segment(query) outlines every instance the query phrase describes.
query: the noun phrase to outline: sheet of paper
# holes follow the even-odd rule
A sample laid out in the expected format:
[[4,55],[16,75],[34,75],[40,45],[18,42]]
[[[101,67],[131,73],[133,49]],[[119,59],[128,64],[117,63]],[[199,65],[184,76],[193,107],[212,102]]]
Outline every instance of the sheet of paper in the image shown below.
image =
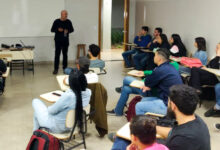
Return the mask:
[[[54,103],[61,97],[59,96],[58,96],[59,95],[63,95],[61,94],[65,93],[59,90],[58,90],[56,91],[55,91],[47,93],[40,95],[40,98],[43,100],[45,100],[49,102]],[[55,94],[53,94],[54,92]],[[56,94],[57,94],[59,94],[57,95]]]
[[130,84],[131,87],[140,88],[144,87],[145,85],[143,81],[136,80],[134,81]]

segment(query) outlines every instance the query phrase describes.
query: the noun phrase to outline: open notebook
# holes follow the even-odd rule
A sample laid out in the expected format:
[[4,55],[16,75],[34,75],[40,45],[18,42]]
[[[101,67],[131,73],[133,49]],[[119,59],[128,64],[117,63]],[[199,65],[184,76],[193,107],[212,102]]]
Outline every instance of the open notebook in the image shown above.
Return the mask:
[[59,90],[58,90],[56,91],[55,91],[47,93],[40,95],[40,98],[43,100],[47,101],[51,103],[55,103],[60,97],[64,92],[63,92]]
[[140,71],[136,70],[132,70],[127,73],[127,74],[131,76],[139,77],[143,77],[144,76],[139,74]]
[[133,81],[130,85],[131,87],[140,88],[141,88],[145,86],[144,82],[139,80],[137,80]]

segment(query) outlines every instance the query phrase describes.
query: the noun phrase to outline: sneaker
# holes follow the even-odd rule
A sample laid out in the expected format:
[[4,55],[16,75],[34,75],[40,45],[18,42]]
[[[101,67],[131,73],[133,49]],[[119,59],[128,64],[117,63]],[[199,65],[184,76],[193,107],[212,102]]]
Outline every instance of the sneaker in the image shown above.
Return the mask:
[[122,87],[118,87],[116,89],[115,87],[115,91],[118,93],[121,93],[122,89]]
[[206,112],[205,112],[204,116],[207,117],[216,116],[220,116],[220,110],[216,110],[213,108],[210,109]]
[[114,110],[114,109],[110,111],[107,111],[108,116],[109,115],[116,116],[116,114]]
[[58,70],[54,70],[53,73],[55,76],[58,72]]
[[216,125],[215,123],[215,128],[218,130],[220,130],[220,124],[218,122]]
[[116,133],[109,133],[108,135],[108,139],[113,142],[115,141],[116,137]]

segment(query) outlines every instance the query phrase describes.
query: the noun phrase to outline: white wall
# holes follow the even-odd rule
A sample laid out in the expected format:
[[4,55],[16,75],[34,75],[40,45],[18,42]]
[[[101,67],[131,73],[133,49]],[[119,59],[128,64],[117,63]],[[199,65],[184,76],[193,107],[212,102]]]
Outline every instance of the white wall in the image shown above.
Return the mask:
[[136,32],[143,25],[148,25],[152,32],[155,27],[160,26],[164,29],[164,33],[166,33],[169,37],[173,33],[178,33],[182,38],[186,46],[189,51],[194,52],[195,50],[194,45],[193,47],[195,37],[202,36],[206,38],[207,42],[207,47],[208,53],[210,58],[215,56],[215,47],[218,42],[220,42],[220,35],[219,37],[220,29],[220,21],[219,12],[220,0],[137,0],[136,13]]
[[[68,57],[69,55],[69,60],[74,60],[76,56],[76,45],[79,43],[83,43],[87,44],[87,48],[88,50],[88,45],[92,43],[98,44],[98,0],[65,0],[65,7],[69,12],[69,17],[72,21],[75,31],[74,33],[70,35],[70,41],[69,52]],[[27,37],[5,38],[0,38],[0,44],[3,43],[11,45],[12,44],[19,43],[19,40],[21,40],[27,45],[35,45],[34,54],[35,54],[34,58],[35,62],[44,61],[53,61],[54,59],[54,36],[46,36],[44,37]],[[52,19],[60,18],[59,14],[57,17]]]

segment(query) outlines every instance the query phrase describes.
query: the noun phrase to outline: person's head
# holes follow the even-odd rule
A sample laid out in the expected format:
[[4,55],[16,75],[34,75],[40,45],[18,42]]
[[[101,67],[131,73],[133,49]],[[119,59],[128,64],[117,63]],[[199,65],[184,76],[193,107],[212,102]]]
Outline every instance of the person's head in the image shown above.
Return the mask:
[[89,52],[88,50],[90,57],[98,57],[100,53],[100,49],[99,46],[95,45],[96,44],[91,44],[89,47]]
[[171,46],[172,46],[176,45],[178,48],[180,52],[179,51],[180,55],[181,56],[186,56],[186,51],[187,51],[185,47],[179,34],[172,34],[170,39],[169,42]]
[[197,49],[199,52],[201,50],[206,51],[206,42],[205,38],[201,37],[197,37],[196,39],[195,37],[195,41],[194,45]]
[[175,85],[170,88],[169,100],[168,104],[167,115],[171,118],[176,118],[177,115],[181,113],[182,114],[186,116],[190,116],[195,114],[194,113],[196,109],[197,105],[199,101],[199,99],[198,94],[197,94],[195,89],[186,85]]
[[216,47],[216,55],[219,56],[220,56],[220,43],[218,43]]
[[141,34],[144,35],[146,35],[148,33],[149,29],[149,27],[147,26],[142,26]]
[[131,139],[132,143],[139,147],[141,145],[148,145],[148,146],[153,144],[156,140],[156,120],[152,119],[153,118],[148,117],[145,115],[139,115],[141,116],[136,116],[132,118],[130,125]]
[[164,34],[160,34],[162,35],[157,36],[157,42],[161,45],[165,43],[168,43],[168,40],[166,35]]
[[76,109],[75,118],[76,120],[79,127],[80,127],[80,131],[82,131],[83,127],[83,112],[82,97],[81,92],[86,90],[88,83],[87,85],[87,80],[85,76],[81,71],[77,70],[74,70],[70,73],[69,78],[69,82],[70,88],[74,93],[76,96],[76,106],[75,111]]
[[90,61],[87,57],[83,56],[84,57],[80,57],[76,62],[78,70],[80,70],[82,73],[87,74],[89,71]]
[[163,63],[168,61],[170,56],[170,54],[169,50],[164,48],[161,48],[157,50],[154,57],[154,63],[159,66],[160,64],[164,64]]
[[158,27],[156,29],[155,27],[154,33],[154,37],[156,37],[163,33],[163,32],[162,28]]
[[61,13],[61,20],[65,21],[66,19],[67,21],[68,14],[69,13],[65,10],[62,10]]

